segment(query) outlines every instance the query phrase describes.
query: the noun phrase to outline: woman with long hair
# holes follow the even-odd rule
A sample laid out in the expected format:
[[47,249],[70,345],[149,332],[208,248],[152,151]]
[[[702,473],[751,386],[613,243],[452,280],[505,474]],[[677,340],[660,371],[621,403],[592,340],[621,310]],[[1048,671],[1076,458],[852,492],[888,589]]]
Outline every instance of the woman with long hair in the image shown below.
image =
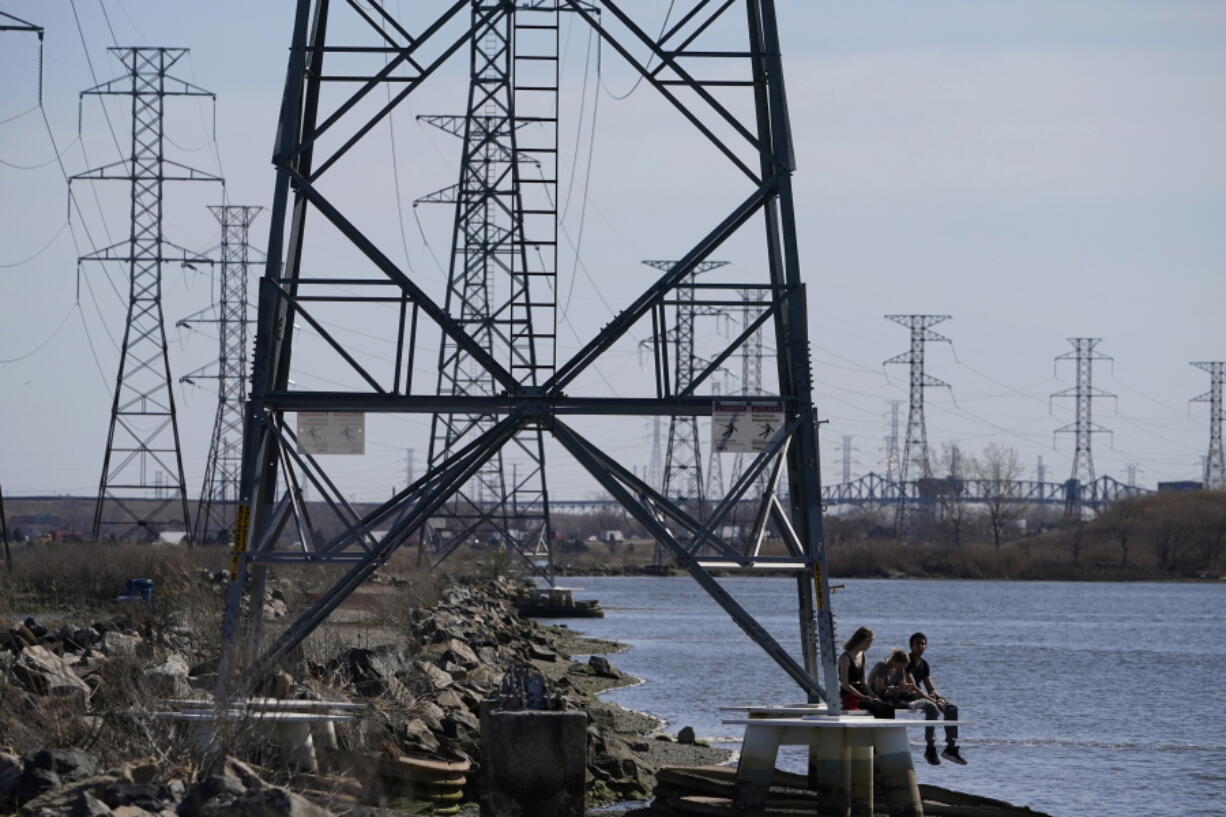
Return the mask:
[[844,645],[844,652],[839,656],[838,665],[841,703],[844,710],[865,710],[878,718],[893,718],[894,710],[892,706],[874,695],[865,681],[866,652],[874,639],[874,632],[865,625],[856,630]]

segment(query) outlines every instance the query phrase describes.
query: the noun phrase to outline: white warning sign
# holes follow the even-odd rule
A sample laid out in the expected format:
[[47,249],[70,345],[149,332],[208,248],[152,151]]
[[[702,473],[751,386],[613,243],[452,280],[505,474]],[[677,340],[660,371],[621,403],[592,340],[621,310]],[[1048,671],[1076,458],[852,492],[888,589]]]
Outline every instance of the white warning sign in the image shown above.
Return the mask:
[[784,407],[781,402],[723,402],[717,401],[713,404],[712,419],[712,450],[718,453],[751,453],[763,450],[782,433],[785,420]]
[[364,412],[297,412],[297,436],[299,452],[313,455],[361,455],[365,453]]

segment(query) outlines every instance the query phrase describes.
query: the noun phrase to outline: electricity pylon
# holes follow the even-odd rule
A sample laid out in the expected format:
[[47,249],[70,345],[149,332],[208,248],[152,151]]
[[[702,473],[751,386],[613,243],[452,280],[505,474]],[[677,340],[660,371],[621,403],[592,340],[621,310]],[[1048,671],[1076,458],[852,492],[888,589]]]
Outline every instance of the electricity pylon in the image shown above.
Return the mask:
[[[742,333],[749,332],[740,352],[740,367],[741,395],[755,396],[763,394],[762,370],[764,347],[761,325],[769,305],[762,292],[750,288],[737,293],[742,303],[736,310],[739,318],[738,327]],[[753,459],[745,453],[737,453],[734,458],[730,479],[735,483]],[[749,491],[750,496],[759,498],[767,489],[767,478],[764,474]]]
[[235,509],[237,505],[241,463],[245,392],[248,382],[248,281],[252,253],[261,253],[249,244],[249,227],[263,208],[258,206],[223,205],[208,207],[221,227],[220,259],[215,305],[180,321],[178,325],[188,327],[198,324],[216,324],[218,339],[218,356],[215,367],[211,363],[181,378],[181,382],[192,383],[198,380],[216,380],[218,402],[193,531],[193,541],[201,543],[232,541]]
[[[130,183],[130,238],[82,257],[79,261],[122,262],[128,266],[129,289],[127,313],[92,531],[94,540],[106,529],[125,539],[140,531],[149,539],[170,525],[191,529],[173,386],[167,352],[162,301],[162,263],[169,261],[205,265],[213,261],[165,240],[163,233],[163,185],[169,181],[223,182],[221,178],[165,158],[163,116],[167,96],[215,96],[211,93],[167,74],[168,69],[189,51],[181,48],[134,47],[109,49],[125,66],[129,74],[85,90],[82,95],[132,97],[132,125],[129,157],[74,176],[72,180],[116,180]],[[166,474],[166,481],[159,486],[157,473]]]
[[[467,111],[463,116],[423,116],[418,119],[462,139],[459,181],[416,202],[454,205],[452,251],[446,298],[448,312],[487,354],[497,357],[522,386],[536,387],[553,373],[555,365],[557,242],[557,147],[559,40],[558,9],[555,3],[511,3],[486,0],[471,4],[470,76]],[[439,564],[470,539],[482,537],[521,555],[528,567],[553,583],[552,545],[543,433],[537,428],[518,431],[511,446],[493,455],[429,523],[429,536]],[[493,397],[503,388],[470,352],[445,335],[438,356],[437,395]],[[434,468],[498,423],[494,414],[440,412],[433,416],[427,462]]]
[[1092,440],[1094,434],[1106,433],[1110,435],[1111,430],[1093,422],[1092,415],[1093,400],[1097,398],[1115,398],[1116,396],[1093,386],[1093,364],[1097,361],[1109,361],[1113,359],[1096,350],[1102,338],[1068,338],[1074,349],[1055,358],[1055,365],[1062,361],[1071,361],[1075,363],[1076,385],[1052,394],[1050,399],[1069,397],[1075,398],[1075,421],[1058,429],[1053,434],[1073,433],[1075,438],[1075,451],[1066,496],[1066,514],[1078,513],[1086,489],[1091,492],[1090,500],[1095,499],[1096,483],[1095,469],[1093,461]]
[[[667,343],[673,350],[673,382],[678,390],[686,390],[708,362],[698,358],[695,349],[695,326],[697,317],[723,314],[720,309],[701,305],[696,288],[698,275],[728,265],[727,261],[704,261],[694,267],[672,301],[666,303],[675,309],[673,326],[669,329],[663,321],[668,312],[660,312],[661,327],[647,342],[658,348]],[[706,494],[702,460],[702,448],[697,417],[674,417],[670,418],[665,449],[661,492],[683,504],[692,503],[700,519],[705,515]],[[644,260],[643,264],[658,270],[667,271],[675,265],[676,261]]]
[[842,437],[842,446],[841,450],[842,460],[842,482],[847,485],[851,480],[852,452],[852,446],[853,436],[844,434]]
[[1190,365],[1209,373],[1211,378],[1210,390],[1192,399],[1192,402],[1208,402],[1210,406],[1210,429],[1208,451],[1204,458],[1203,479],[1205,488],[1209,490],[1226,490],[1226,454],[1224,454],[1222,429],[1224,412],[1223,403],[1223,384],[1226,380],[1226,361],[1192,362]]
[[[299,0],[274,157],[277,175],[249,401],[239,508],[224,623],[218,695],[246,694],[455,496],[456,492],[523,431],[544,431],[655,539],[811,701],[826,700],[831,711],[840,712],[834,626],[823,534],[816,409],[812,398],[807,315],[791,183],[795,164],[774,0],[698,2],[667,31],[653,37],[645,12],[623,10],[620,0],[550,0],[619,56],[652,92],[693,126],[696,139],[737,172],[738,190],[728,209],[649,285],[602,326],[585,327],[586,338],[537,385],[513,373],[510,362],[495,355],[381,245],[372,215],[329,189],[330,174],[398,104],[406,101],[448,59],[503,14],[521,15],[521,7],[499,0],[405,5],[414,21],[396,17],[378,0],[346,5]],[[778,384],[769,406],[748,417],[755,459],[704,521],[645,482],[574,422],[577,417],[594,427],[619,417],[708,417],[715,411],[710,378],[749,338],[744,331],[726,344],[685,388],[678,388],[668,359],[653,355],[654,377],[639,378],[627,393],[609,393],[586,375],[651,325],[670,309],[696,268],[727,243],[743,244],[762,251],[742,279],[703,287],[760,291],[768,300],[761,319],[772,326]],[[495,417],[493,424],[378,507],[360,513],[346,502],[321,459],[299,448],[286,416],[304,411],[406,414],[466,413]],[[396,338],[394,357],[365,365],[331,334],[320,333],[360,386],[314,390],[295,383],[292,320],[309,317],[327,297],[369,317],[386,300],[404,304],[388,336]],[[786,572],[795,581],[798,644],[790,651],[754,617],[712,571],[769,569]],[[415,387],[403,373],[421,337],[438,335],[465,352],[498,387],[497,394],[450,395]],[[268,641],[261,634],[267,571],[272,564],[333,569],[315,602]],[[753,482],[769,469],[772,488],[786,479],[787,506],[772,491],[758,518],[774,520],[788,553],[772,557],[724,540],[721,526]],[[302,548],[283,543],[279,533],[296,512],[288,492],[294,480],[305,477],[322,494],[337,520],[335,532]],[[308,219],[313,227],[329,227],[363,260],[322,280],[309,273]],[[322,64],[333,55],[365,54],[368,74],[330,73]],[[713,56],[744,68],[736,84],[701,71]],[[383,170],[358,163],[344,177],[346,189],[379,181]],[[388,104],[365,109],[357,104],[382,83],[392,82]],[[370,294],[355,301],[341,271],[359,279]],[[756,408],[764,399],[724,395],[719,400]],[[649,129],[636,134],[646,151],[655,144]],[[681,238],[689,228],[663,224]]]
[[900,456],[898,469],[899,497],[896,514],[896,529],[901,534],[904,528],[907,506],[908,480],[929,479],[932,475],[924,409],[924,389],[931,387],[950,388],[949,384],[925,372],[925,344],[929,342],[952,342],[947,338],[929,328],[950,319],[950,315],[914,315],[885,315],[887,319],[910,329],[910,350],[886,360],[883,364],[905,364],[909,366],[909,410],[905,442]]
[[885,440],[885,468],[887,481],[894,480],[896,471],[899,467],[900,446],[899,429],[901,400],[890,400],[889,423],[889,433]]

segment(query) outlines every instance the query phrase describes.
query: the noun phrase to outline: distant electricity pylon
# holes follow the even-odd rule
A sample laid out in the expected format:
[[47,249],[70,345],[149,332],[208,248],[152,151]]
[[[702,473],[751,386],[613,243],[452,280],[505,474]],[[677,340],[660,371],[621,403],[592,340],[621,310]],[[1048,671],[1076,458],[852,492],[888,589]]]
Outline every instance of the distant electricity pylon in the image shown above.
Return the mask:
[[222,205],[208,208],[221,226],[220,273],[217,277],[217,299],[213,307],[179,321],[177,325],[216,324],[219,344],[219,353],[214,371],[211,363],[181,378],[186,383],[207,379],[217,379],[218,403],[193,532],[193,542],[230,542],[232,538],[242,458],[245,390],[247,386],[248,325],[248,283],[252,252],[263,254],[249,244],[249,227],[263,208],[258,206]]
[[651,450],[647,481],[653,485],[662,485],[663,465],[663,454],[661,428],[661,419],[658,415],[651,419]]
[[1208,372],[1211,378],[1210,390],[1192,399],[1192,402],[1208,402],[1210,406],[1210,430],[1208,451],[1204,459],[1203,477],[1205,488],[1211,490],[1219,490],[1226,489],[1226,455],[1223,448],[1223,384],[1226,380],[1226,361],[1192,362],[1190,365]]
[[1040,483],[1046,482],[1047,472],[1047,466],[1046,466],[1042,455],[1037,455],[1036,472],[1036,481]]
[[852,450],[852,444],[853,436],[844,434],[842,437],[842,448],[841,452],[842,458],[842,482],[847,485],[851,480]]
[[[421,116],[419,120],[462,139],[459,182],[419,200],[454,205],[453,239],[446,300],[449,313],[484,351],[500,360],[521,385],[532,388],[546,381],[555,371],[557,300],[557,238],[559,11],[557,4],[471,2],[470,75],[465,115]],[[440,562],[475,536],[487,537],[520,554],[529,567],[553,582],[552,540],[542,427],[519,429],[509,446],[488,459],[429,524]],[[437,392],[442,397],[489,397],[505,388],[462,343],[444,335],[438,357]],[[432,417],[428,467],[436,468],[495,426],[497,416],[472,412],[439,412]]]
[[1137,485],[1137,477],[1139,472],[1143,472],[1144,470],[1138,463],[1133,462],[1127,463],[1125,467],[1127,476],[1127,485],[1134,487]]
[[[72,180],[116,180],[130,182],[130,238],[82,257],[79,261],[124,262],[129,268],[128,306],[92,531],[96,540],[104,527],[124,539],[138,532],[149,538],[170,524],[190,531],[190,519],[162,306],[162,262],[209,264],[213,262],[163,238],[163,185],[169,181],[223,182],[220,178],[164,157],[163,111],[166,96],[215,96],[210,92],[166,74],[168,69],[189,51],[181,48],[128,47],[108,49],[127,67],[128,74],[85,90],[82,95],[131,96],[132,122],[130,155],[125,159],[73,176]],[[154,479],[159,470],[168,476],[160,489]],[[155,495],[156,502],[138,502]]]
[[908,479],[932,477],[924,411],[924,389],[931,387],[949,388],[949,384],[925,372],[925,344],[929,342],[951,342],[949,338],[933,331],[930,327],[950,319],[949,315],[916,315],[885,315],[886,319],[893,321],[910,329],[910,350],[885,360],[885,364],[907,364],[909,368],[909,411],[905,444],[900,459],[899,482],[902,499],[898,504],[896,525],[900,533],[903,527],[907,503],[905,497]]
[[[666,303],[675,307],[675,324],[670,330],[662,323],[667,312],[659,310],[659,326],[653,334],[652,344],[669,344],[674,351],[673,386],[679,393],[688,389],[705,364],[695,353],[695,324],[698,317],[722,314],[721,309],[700,305],[695,285],[698,275],[728,265],[726,261],[710,260],[697,264],[677,289],[675,298]],[[698,420],[692,416],[672,416],[669,422],[661,489],[664,495],[684,503],[693,502],[702,519],[706,493],[703,472]],[[673,268],[677,261],[645,260],[644,265],[665,271]]]
[[1095,398],[1112,398],[1116,396],[1093,386],[1093,365],[1095,361],[1109,361],[1113,359],[1095,350],[1102,338],[1068,338],[1074,349],[1055,358],[1056,366],[1061,361],[1074,361],[1076,369],[1076,385],[1052,394],[1051,398],[1073,397],[1075,401],[1075,421],[1058,429],[1054,433],[1073,433],[1075,437],[1075,450],[1070,477],[1070,490],[1066,492],[1067,504],[1066,511],[1071,513],[1080,506],[1083,488],[1095,491],[1095,472],[1092,449],[1092,438],[1094,434],[1105,433],[1111,434],[1111,430],[1092,422],[1092,403]]
[[900,450],[899,445],[900,411],[901,400],[890,400],[890,409],[889,434],[885,439],[885,468],[887,481],[892,481],[895,477],[895,473],[899,466],[899,460]]
[[[763,394],[762,375],[762,363],[764,348],[762,333],[759,327],[770,304],[759,289],[742,289],[739,294],[742,303],[738,310],[740,319],[738,327],[747,337],[740,351],[741,385],[740,395],[757,396]],[[736,483],[753,458],[743,453],[737,453],[733,461],[730,484]],[[765,492],[769,478],[765,474],[758,479],[750,492],[751,496],[760,496]]]

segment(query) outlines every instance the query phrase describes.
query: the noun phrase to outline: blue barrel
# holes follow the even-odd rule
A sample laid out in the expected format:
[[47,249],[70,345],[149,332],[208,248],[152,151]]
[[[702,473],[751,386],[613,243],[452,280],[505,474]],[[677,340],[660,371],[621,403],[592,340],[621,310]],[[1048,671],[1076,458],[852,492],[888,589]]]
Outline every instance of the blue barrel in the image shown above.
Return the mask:
[[150,602],[153,600],[154,590],[154,580],[146,578],[130,578],[125,581],[125,588],[123,600],[138,600]]

